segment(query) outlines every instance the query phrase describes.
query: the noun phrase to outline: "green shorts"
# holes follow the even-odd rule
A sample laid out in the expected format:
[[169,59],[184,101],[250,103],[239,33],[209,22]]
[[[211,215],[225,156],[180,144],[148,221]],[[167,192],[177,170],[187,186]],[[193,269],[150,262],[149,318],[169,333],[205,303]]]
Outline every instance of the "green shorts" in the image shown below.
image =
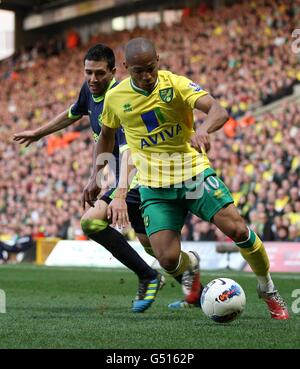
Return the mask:
[[233,203],[233,199],[230,192],[226,186],[210,167],[200,174],[197,179],[189,184],[185,183],[168,188],[160,188],[140,187],[141,203],[141,208],[147,235],[149,236],[154,233],[163,230],[172,230],[180,232],[184,224],[185,218],[189,211],[204,220],[210,222],[216,213],[226,205]]

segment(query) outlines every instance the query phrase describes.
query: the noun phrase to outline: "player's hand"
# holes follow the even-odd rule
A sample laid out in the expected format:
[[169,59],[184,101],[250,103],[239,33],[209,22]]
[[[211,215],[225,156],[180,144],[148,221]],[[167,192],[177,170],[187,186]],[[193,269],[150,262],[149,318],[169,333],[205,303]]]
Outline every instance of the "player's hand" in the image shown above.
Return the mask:
[[39,140],[42,136],[38,134],[33,130],[28,130],[14,134],[13,139],[14,141],[18,141],[20,144],[24,144],[25,142],[25,147],[27,147],[32,143]]
[[190,141],[191,146],[197,150],[198,152],[202,152],[203,150],[207,153],[210,149],[210,138],[208,132],[204,129],[200,127],[199,127],[193,135],[191,136]]
[[117,197],[112,200],[108,207],[107,212],[107,216],[108,220],[111,220],[111,223],[113,227],[118,226],[119,228],[126,227],[129,225],[129,218],[127,208],[126,199]]
[[87,185],[85,187],[83,191],[82,198],[82,206],[85,211],[85,205],[86,201],[91,207],[94,207],[94,203],[97,199],[97,197],[101,190],[101,188],[97,186],[96,176],[92,176],[89,181]]

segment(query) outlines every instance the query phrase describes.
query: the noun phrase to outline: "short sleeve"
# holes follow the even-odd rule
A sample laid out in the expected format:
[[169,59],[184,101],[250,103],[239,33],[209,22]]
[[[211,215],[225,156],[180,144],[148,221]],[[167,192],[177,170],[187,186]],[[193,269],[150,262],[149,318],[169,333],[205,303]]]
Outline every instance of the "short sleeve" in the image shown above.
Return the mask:
[[176,87],[177,90],[186,104],[191,108],[194,109],[195,104],[198,98],[204,96],[208,94],[209,93],[202,88],[202,87],[191,80],[183,76],[177,76]]
[[88,101],[86,92],[86,88],[85,83],[81,88],[77,101],[69,107],[68,117],[72,119],[76,119],[79,118],[84,115],[88,115]]
[[107,95],[104,101],[104,105],[102,114],[101,118],[102,122],[102,124],[106,125],[107,127],[115,129],[121,127],[121,123],[119,118],[115,110],[115,108],[114,110],[110,101],[109,94],[108,92]]

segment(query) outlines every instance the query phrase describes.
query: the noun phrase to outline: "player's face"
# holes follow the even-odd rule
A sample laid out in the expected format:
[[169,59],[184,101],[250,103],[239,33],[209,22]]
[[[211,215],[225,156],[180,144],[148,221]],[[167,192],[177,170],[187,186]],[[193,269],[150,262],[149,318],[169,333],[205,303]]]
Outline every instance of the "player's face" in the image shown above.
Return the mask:
[[158,55],[154,57],[152,53],[145,53],[140,55],[136,58],[134,58],[130,61],[124,64],[130,75],[135,85],[140,88],[146,91],[151,92],[154,87],[158,77],[158,59],[159,61]]
[[88,84],[90,91],[93,95],[103,95],[107,89],[110,83],[114,76],[116,70],[114,67],[111,71],[109,68],[106,61],[101,61],[85,60],[84,68],[84,72],[85,78]]

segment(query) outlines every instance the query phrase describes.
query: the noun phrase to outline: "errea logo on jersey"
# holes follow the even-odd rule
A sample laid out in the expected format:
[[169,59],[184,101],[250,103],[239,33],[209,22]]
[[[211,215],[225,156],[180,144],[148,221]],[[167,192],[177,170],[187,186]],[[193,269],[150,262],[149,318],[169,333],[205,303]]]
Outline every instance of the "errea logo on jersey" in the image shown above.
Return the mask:
[[127,103],[123,105],[123,112],[128,112],[132,111],[132,107],[130,103]]
[[199,85],[195,83],[191,82],[190,84],[189,82],[189,87],[195,91],[195,92],[199,92],[203,90],[203,88]]

